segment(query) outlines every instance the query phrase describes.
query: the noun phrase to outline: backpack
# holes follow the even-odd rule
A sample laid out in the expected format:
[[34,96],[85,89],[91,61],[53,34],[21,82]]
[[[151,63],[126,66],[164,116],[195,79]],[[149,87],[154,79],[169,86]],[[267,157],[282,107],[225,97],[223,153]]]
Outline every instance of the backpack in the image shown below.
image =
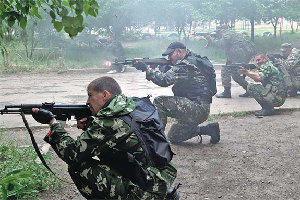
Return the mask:
[[127,178],[144,189],[153,184],[148,181],[147,177],[150,173],[146,170],[147,166],[142,166],[140,162],[136,160],[133,154],[140,146],[144,151],[148,166],[152,166],[159,169],[168,165],[174,154],[171,149],[170,145],[163,130],[163,125],[159,117],[156,109],[148,97],[141,98],[133,97],[136,106],[135,110],[128,115],[120,116],[121,119],[130,126],[130,133],[136,133],[140,144],[133,147],[128,151],[115,151],[113,150],[108,153],[101,154],[100,159],[103,163],[117,170],[123,177]]
[[211,97],[215,95],[217,92],[216,81],[216,77],[215,70],[213,65],[210,61],[206,56],[202,57],[199,55],[194,54],[194,55],[196,58],[196,63],[194,63],[198,69],[202,70],[201,71],[204,75],[207,80],[209,89],[209,94],[210,92]]
[[149,165],[154,167],[159,168],[166,166],[171,161],[174,154],[171,149],[170,145],[164,132],[164,127],[160,119],[157,111],[154,105],[153,105],[148,97],[141,98],[133,97],[134,103],[135,101],[136,106],[135,110],[128,115],[120,117],[131,127],[129,132],[135,132],[141,145],[141,146],[145,153],[145,156]]

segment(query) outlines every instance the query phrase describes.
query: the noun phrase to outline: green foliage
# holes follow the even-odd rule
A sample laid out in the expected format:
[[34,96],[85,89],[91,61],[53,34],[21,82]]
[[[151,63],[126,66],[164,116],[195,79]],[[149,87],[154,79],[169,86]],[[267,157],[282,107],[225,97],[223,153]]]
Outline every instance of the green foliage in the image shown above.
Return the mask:
[[286,43],[292,43],[295,41],[300,39],[300,34],[283,33],[280,37],[272,38],[274,37],[258,37],[254,40],[257,51],[257,53],[262,53],[275,52],[275,51],[279,52],[279,51],[281,44]]
[[37,17],[38,19],[42,19],[41,10],[47,13],[51,18],[51,22],[56,30],[59,32],[64,28],[65,32],[67,32],[71,38],[75,36],[84,29],[85,25],[83,22],[83,13],[87,16],[91,15],[95,17],[98,13],[98,4],[96,0],[67,0],[59,1],[55,0],[51,1],[41,0],[0,0],[0,8],[1,12],[0,19],[0,35],[3,36],[4,32],[8,30],[15,24],[25,29],[29,17]]
[[[33,147],[19,148],[15,146],[11,142],[4,144],[0,143],[0,192],[1,190],[0,197],[1,199],[5,199],[8,197],[13,197],[19,199],[32,199],[32,197],[36,196],[40,191],[48,189],[49,186],[54,186],[59,184],[56,178],[52,176],[48,170],[42,165],[37,163],[34,161],[37,157]],[[49,155],[44,155],[45,159],[48,160],[50,159]],[[0,138],[5,136],[0,133]]]

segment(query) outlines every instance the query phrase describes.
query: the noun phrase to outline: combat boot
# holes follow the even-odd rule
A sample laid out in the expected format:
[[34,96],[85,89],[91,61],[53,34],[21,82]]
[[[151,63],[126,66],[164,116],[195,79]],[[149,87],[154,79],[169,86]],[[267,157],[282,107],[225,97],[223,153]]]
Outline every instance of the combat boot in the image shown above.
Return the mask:
[[249,97],[250,95],[247,91],[243,94],[239,95],[239,97]]
[[255,116],[259,116],[257,117],[264,116],[270,116],[275,114],[275,113],[274,109],[262,109],[260,110],[256,112],[255,111]]
[[180,194],[178,190],[178,189],[182,184],[180,183],[178,184],[176,185],[178,186],[172,187],[167,191],[167,194],[165,200],[179,200],[180,198]]
[[217,98],[231,98],[231,88],[229,87],[224,87],[224,92],[221,93],[216,95]]
[[294,89],[294,88],[288,92],[289,97],[293,97],[297,96],[297,89]]
[[214,123],[210,123],[206,125],[198,125],[200,129],[200,134],[199,132],[200,137],[202,135],[207,135],[211,136],[210,143],[215,144],[219,142],[220,140],[220,131],[218,122],[212,122]]
[[255,111],[255,116],[259,116],[257,117],[264,116],[270,116],[275,114],[275,112],[274,107],[268,104],[262,103],[259,104],[262,106],[262,109],[256,112]]

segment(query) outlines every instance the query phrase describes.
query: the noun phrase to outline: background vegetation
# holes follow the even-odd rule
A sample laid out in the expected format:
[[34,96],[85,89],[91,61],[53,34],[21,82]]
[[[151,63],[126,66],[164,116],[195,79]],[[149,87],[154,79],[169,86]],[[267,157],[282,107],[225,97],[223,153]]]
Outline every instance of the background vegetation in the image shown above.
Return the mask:
[[[33,0],[29,1],[13,0],[0,0],[0,36],[0,47],[2,52],[0,73],[30,71],[58,71],[70,68],[95,67],[102,67],[102,63],[110,57],[104,49],[96,45],[96,38],[106,37],[108,34],[112,34],[124,44],[127,58],[142,57],[161,57],[161,53],[171,41],[179,40],[183,42],[191,49],[217,62],[223,62],[225,58],[222,52],[217,49],[205,49],[206,40],[198,36],[194,33],[214,31],[217,24],[226,24],[233,30],[247,33],[251,39],[255,41],[258,52],[265,52],[277,50],[282,42],[292,42],[298,39],[299,35],[294,34],[298,27],[300,0],[214,0],[192,0],[186,1],[172,0],[109,0],[105,1],[95,0],[65,0],[61,1],[53,0]],[[262,33],[267,31],[271,37],[261,37]]]
[[[95,0],[33,0],[29,1],[15,0],[0,0],[0,36],[0,46],[2,54],[0,61],[0,73],[30,71],[60,71],[68,68],[103,67],[102,63],[110,57],[104,49],[96,45],[96,38],[102,38],[111,33],[124,44],[127,58],[142,57],[161,57],[161,53],[171,41],[179,40],[183,42],[191,49],[202,55],[206,55],[211,59],[217,62],[223,62],[225,58],[222,52],[217,49],[205,49],[206,40],[194,33],[205,32],[212,32],[218,24],[226,24],[233,30],[246,33],[256,44],[258,52],[265,52],[277,50],[282,42],[293,42],[300,36],[296,33],[300,19],[300,0],[204,0],[190,0],[186,1],[172,0],[109,0],[105,1]],[[261,37],[262,33],[266,31],[270,32],[269,37]]]

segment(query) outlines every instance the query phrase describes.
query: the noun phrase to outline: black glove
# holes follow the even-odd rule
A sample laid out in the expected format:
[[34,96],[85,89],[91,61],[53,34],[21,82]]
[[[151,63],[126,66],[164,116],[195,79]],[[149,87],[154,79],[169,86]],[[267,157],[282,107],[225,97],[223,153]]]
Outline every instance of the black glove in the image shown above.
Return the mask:
[[54,116],[53,113],[47,110],[43,109],[38,109],[40,110],[36,113],[33,113],[32,116],[37,122],[44,124],[49,124],[52,119],[55,118],[55,114]]
[[133,64],[133,68],[134,67],[138,70],[140,70],[144,72],[145,70],[146,72],[147,66],[144,62],[140,61],[136,62]]

